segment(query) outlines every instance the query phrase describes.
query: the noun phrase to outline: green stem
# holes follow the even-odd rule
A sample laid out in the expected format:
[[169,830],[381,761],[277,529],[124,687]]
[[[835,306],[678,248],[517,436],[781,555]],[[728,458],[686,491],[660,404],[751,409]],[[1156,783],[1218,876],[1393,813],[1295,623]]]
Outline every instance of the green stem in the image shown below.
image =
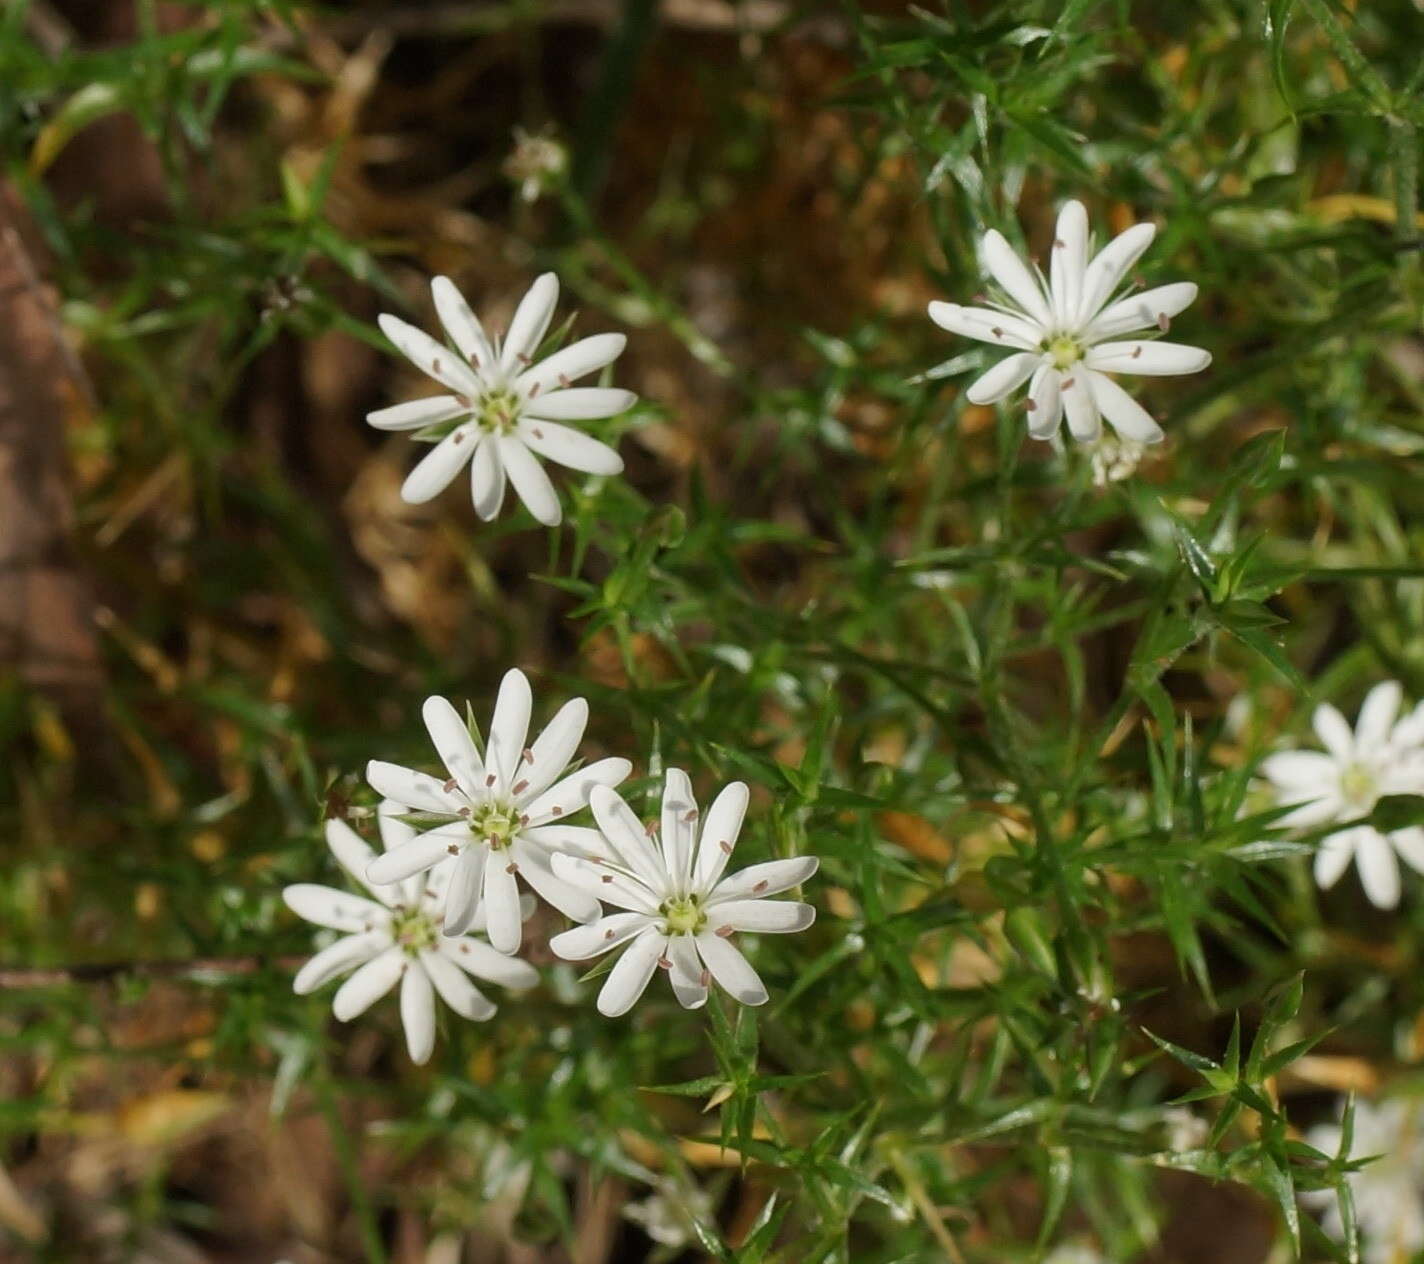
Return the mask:
[[315,1062],[315,1087],[321,1109],[326,1121],[338,1162],[356,1218],[367,1264],[386,1264],[387,1259],[375,1213],[361,1179],[356,1145],[342,1118],[336,1092],[336,1085],[328,1064],[325,1049],[318,1046],[320,1050]]

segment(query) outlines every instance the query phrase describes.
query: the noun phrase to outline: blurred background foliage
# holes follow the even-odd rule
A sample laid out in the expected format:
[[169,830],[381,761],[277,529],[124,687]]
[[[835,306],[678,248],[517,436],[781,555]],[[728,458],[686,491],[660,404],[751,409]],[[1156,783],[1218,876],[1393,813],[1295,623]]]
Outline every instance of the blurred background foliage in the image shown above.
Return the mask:
[[[10,537],[49,543],[3,557],[0,812],[0,1257],[37,1260],[1028,1261],[1077,1241],[1115,1262],[1233,1264],[1348,1258],[1295,1209],[1298,1189],[1341,1188],[1341,1169],[1299,1142],[1345,1091],[1424,1090],[1424,915],[1415,889],[1397,916],[1369,915],[1352,877],[1323,897],[1250,778],[1255,760],[1329,698],[1348,708],[1381,677],[1424,694],[1424,381],[1417,198],[1421,11],[1406,0],[800,4],[793,0],[517,0],[513,3],[9,0],[0,9],[0,151],[5,161],[5,304],[45,301],[50,321],[12,319],[0,370],[46,397],[3,432]],[[600,1019],[572,969],[535,950],[547,984],[485,1025],[448,1024],[429,1068],[408,1065],[390,1004],[345,1029],[289,983],[310,936],[279,904],[284,882],[332,879],[319,821],[366,806],[365,759],[428,760],[418,702],[436,691],[485,709],[508,665],[532,672],[539,706],[588,695],[591,751],[629,754],[640,796],[666,764],[755,786],[748,854],[818,853],[814,930],[755,950],[774,999],[761,1014],[682,1014],[658,988],[628,1020]],[[1142,388],[1170,435],[1129,480],[1097,486],[1089,454],[1027,442],[1018,413],[970,406],[960,389],[982,352],[933,328],[924,304],[980,289],[973,245],[987,226],[1041,252],[1065,196],[1084,198],[1100,235],[1147,217],[1161,226],[1144,273],[1202,285],[1178,332],[1216,357],[1208,374]],[[480,526],[461,492],[419,508],[398,499],[410,445],[366,428],[363,413],[424,390],[373,329],[380,309],[431,325],[426,279],[446,272],[498,327],[534,273],[556,269],[579,331],[627,330],[617,378],[644,402],[606,430],[629,462],[624,480],[562,479],[567,526],[546,533],[520,512]],[[24,600],[41,569],[60,605]]]

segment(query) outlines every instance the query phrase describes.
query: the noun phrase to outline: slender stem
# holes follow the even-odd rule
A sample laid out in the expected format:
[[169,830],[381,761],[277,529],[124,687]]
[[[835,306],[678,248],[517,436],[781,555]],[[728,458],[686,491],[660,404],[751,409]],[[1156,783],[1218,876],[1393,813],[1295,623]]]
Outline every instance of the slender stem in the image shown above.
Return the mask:
[[319,1051],[314,1066],[314,1085],[357,1222],[365,1256],[369,1264],[386,1264],[387,1258],[376,1216],[361,1178],[356,1144],[342,1117],[335,1084],[322,1041],[321,1032],[316,1032],[315,1037]]

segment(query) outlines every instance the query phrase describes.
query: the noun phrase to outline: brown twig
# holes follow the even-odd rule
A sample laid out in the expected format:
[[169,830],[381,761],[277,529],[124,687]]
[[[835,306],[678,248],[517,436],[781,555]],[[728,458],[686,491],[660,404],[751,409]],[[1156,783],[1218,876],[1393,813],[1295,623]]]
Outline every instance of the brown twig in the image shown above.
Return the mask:
[[288,970],[300,965],[306,958],[300,956],[268,957],[253,955],[241,957],[95,963],[48,967],[0,967],[0,989],[8,990],[57,986],[69,983],[96,983],[128,976],[140,978],[171,978],[206,974],[233,975],[251,974],[269,968]]

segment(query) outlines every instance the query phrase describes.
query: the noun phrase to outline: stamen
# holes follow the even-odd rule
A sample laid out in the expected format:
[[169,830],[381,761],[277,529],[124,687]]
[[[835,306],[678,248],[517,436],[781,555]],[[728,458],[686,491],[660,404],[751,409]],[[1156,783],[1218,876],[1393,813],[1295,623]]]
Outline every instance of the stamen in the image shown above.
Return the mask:
[[1026,401],[1026,409],[1031,412],[1036,411],[1038,406],[1035,400],[1030,396]]
[[518,795],[528,788],[529,783],[526,779],[520,781],[515,784],[512,790],[512,793]]
[[1073,387],[1076,379],[1072,378],[1067,378],[1062,384],[1062,389],[1066,390]]
[[698,812],[696,808],[692,808],[681,819],[684,824],[689,824],[695,821],[698,816]]
[[485,779],[486,788],[495,786],[496,780],[496,776],[492,773],[488,773]]
[[1131,358],[1134,359],[1138,358],[1141,354],[1142,349],[1140,345],[1133,349]]
[[610,940],[614,938],[616,933],[612,928],[605,931],[604,938],[606,940]]
[[516,863],[511,862],[504,871],[508,874],[516,874],[518,871],[518,867]]
[[456,779],[451,776],[443,785],[443,789],[445,793],[453,793],[457,787],[458,783]]
[[609,874],[602,875],[601,881],[605,884],[611,884],[614,879],[613,875]]
[[671,970],[672,966],[671,960],[665,956],[659,958],[657,965],[664,970]]
[[535,757],[531,748],[527,747],[522,751],[521,758],[526,762],[532,765]]
[[992,334],[997,338],[1003,338],[1003,332],[1002,328],[996,326],[991,329]]
[[1170,322],[1169,318],[1165,312],[1159,312],[1157,318],[1157,325],[1160,331],[1164,333],[1168,332],[1170,328]]
[[447,853],[452,856],[458,855],[460,850],[458,846],[459,845],[451,844],[447,846]]
[[566,388],[571,386],[570,380],[566,374],[560,374],[558,380],[561,387]]
[[728,855],[732,854],[733,849],[730,843],[725,840],[720,840],[718,846],[724,853]]
[[704,989],[708,987],[710,983],[710,971],[704,967],[700,975],[700,984]]
[[659,827],[658,821],[651,821],[645,827],[645,835],[651,837],[658,833]]
[[766,890],[769,884],[767,880],[761,880],[755,884],[752,890],[754,894],[758,894]]
[[562,815],[562,808],[556,805],[550,809],[551,815],[556,816]]
[[734,932],[734,928],[729,925],[723,925],[714,932],[716,936],[725,939],[730,937]]

